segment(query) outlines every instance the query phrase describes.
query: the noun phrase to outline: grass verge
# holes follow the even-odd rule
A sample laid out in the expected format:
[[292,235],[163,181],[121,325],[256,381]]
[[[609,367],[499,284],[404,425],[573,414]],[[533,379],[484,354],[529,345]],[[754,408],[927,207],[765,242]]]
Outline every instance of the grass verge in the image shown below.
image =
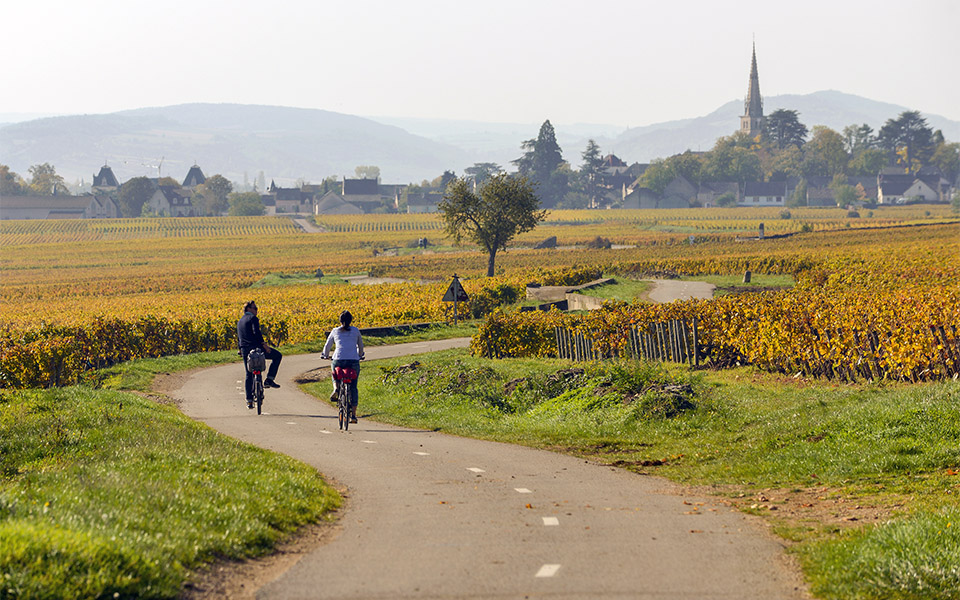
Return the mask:
[[741,293],[792,288],[796,282],[792,275],[780,275],[752,274],[750,283],[743,283],[743,275],[701,275],[680,277],[686,281],[700,281],[716,285],[715,296],[733,293]]
[[631,302],[635,300],[644,298],[654,286],[653,282],[633,280],[621,277],[616,277],[615,282],[597,287],[581,290],[578,293],[583,295],[626,302]]
[[76,387],[55,390],[0,391],[0,598],[85,598],[116,597],[175,598],[190,570],[216,558],[243,558],[268,552],[276,541],[301,525],[321,519],[326,512],[340,504],[339,496],[313,469],[284,456],[229,439],[185,417],[175,409],[129,393]]
[[[361,411],[388,422],[557,450],[587,457],[600,463],[668,477],[687,484],[706,486],[741,508],[772,520],[778,532],[794,542],[815,595],[824,598],[957,598],[960,587],[960,501],[960,382],[906,386],[877,384],[849,386],[791,379],[746,370],[693,374],[678,367],[614,363],[583,365],[555,360],[479,360],[461,351],[449,351],[426,358],[390,360],[369,365],[361,382]],[[310,391],[323,398],[329,390],[324,382]]]

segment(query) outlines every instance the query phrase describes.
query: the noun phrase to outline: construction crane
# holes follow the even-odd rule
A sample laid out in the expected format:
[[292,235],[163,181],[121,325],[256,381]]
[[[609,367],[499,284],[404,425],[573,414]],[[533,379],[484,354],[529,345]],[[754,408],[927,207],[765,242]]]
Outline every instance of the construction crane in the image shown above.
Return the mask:
[[161,171],[163,162],[165,157],[162,156],[158,164],[154,165],[153,164],[141,163],[144,167],[152,168],[156,168],[158,173],[158,180],[163,177]]

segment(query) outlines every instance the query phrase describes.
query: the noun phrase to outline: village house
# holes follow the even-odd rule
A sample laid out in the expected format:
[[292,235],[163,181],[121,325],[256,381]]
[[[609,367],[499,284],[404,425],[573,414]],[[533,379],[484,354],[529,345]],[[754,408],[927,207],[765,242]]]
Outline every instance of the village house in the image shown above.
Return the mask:
[[87,194],[78,196],[57,195],[49,196],[0,196],[0,219],[6,220],[25,219],[73,219],[118,218],[119,210],[114,200],[107,194]]
[[380,191],[379,180],[366,178],[356,179],[344,178],[342,184],[342,190],[341,195],[345,201],[358,207],[365,213],[371,213],[384,206],[383,200]]
[[878,189],[876,177],[850,176],[847,183],[856,189],[859,197],[862,195],[862,201],[866,203],[876,204],[878,196]]
[[175,186],[163,185],[158,187],[150,198],[147,203],[150,212],[159,216],[180,217],[188,217],[197,216],[192,203],[191,198],[192,193],[184,190]]
[[649,165],[636,163],[628,165],[614,154],[608,154],[603,160],[600,172],[599,186],[602,190],[602,197],[592,199],[589,208],[596,209],[609,208],[616,205],[622,205],[632,184],[641,176]]
[[702,206],[707,208],[717,206],[717,202],[719,198],[728,194],[732,196],[735,202],[739,202],[740,198],[740,185],[736,182],[703,182],[700,185],[697,195],[697,202]]
[[387,206],[391,206],[395,209],[399,210],[401,197],[404,191],[408,186],[404,184],[385,184],[381,183],[379,186],[379,190],[381,197],[381,201]]
[[941,202],[945,203],[950,202],[952,196],[953,186],[949,180],[945,178],[939,168],[935,166],[924,166],[916,174],[916,179],[923,182],[937,193],[937,200],[932,200],[935,202]]
[[807,186],[806,203],[807,207],[832,208],[837,207],[837,201],[833,189],[827,186]]
[[[295,214],[312,212],[315,196],[315,192],[304,186],[300,188],[286,188],[278,187],[272,180],[267,196],[270,196],[270,206],[274,207],[273,212],[277,214],[286,214],[290,213]],[[266,202],[264,206],[269,206]]]
[[745,182],[744,187],[743,195],[737,206],[777,206],[781,207],[785,205],[787,194],[787,183],[784,181],[776,181],[772,182]]
[[809,207],[817,207],[824,208],[837,207],[837,203],[833,189],[827,186],[807,186],[806,205]]
[[657,208],[687,208],[691,206],[691,202],[697,198],[698,190],[689,180],[682,176],[676,176],[665,188],[662,197]]
[[941,184],[947,180],[929,173],[923,176],[894,171],[893,169],[885,169],[877,176],[878,197],[876,202],[880,205],[897,205],[918,202],[940,202],[949,197],[949,185],[945,186]]
[[319,215],[363,214],[362,209],[346,201],[341,194],[331,190],[322,196],[314,205],[314,214]]
[[625,209],[657,209],[661,198],[652,190],[647,187],[636,186],[625,191],[621,206]]
[[417,192],[408,192],[407,199],[407,214],[430,213],[434,213],[438,211],[437,205],[443,199],[444,193],[437,191],[421,191]]

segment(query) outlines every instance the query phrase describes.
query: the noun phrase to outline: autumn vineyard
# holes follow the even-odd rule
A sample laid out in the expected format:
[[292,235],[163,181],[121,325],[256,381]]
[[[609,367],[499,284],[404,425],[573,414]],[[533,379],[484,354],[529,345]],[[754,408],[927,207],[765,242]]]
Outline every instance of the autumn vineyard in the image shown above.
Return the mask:
[[[347,306],[361,327],[447,320],[442,296],[451,274],[458,272],[471,299],[467,313],[483,320],[471,346],[475,354],[492,357],[558,355],[558,330],[585,335],[599,357],[636,356],[630,337],[671,319],[698,322],[698,353],[706,367],[746,364],[785,374],[848,380],[920,381],[956,377],[960,367],[960,221],[947,206],[885,207],[861,216],[830,209],[795,209],[788,216],[775,209],[700,209],[661,211],[553,211],[537,229],[522,236],[497,260],[498,276],[485,279],[486,257],[474,248],[451,247],[436,215],[374,215],[321,217],[316,223],[325,233],[304,234],[289,218],[261,217],[0,222],[0,387],[60,386],[82,381],[98,368],[132,359],[233,348],[239,309],[247,299],[256,299],[272,343],[286,344],[317,340]],[[667,304],[607,302],[601,310],[574,313],[516,310],[528,283],[572,285],[603,275],[618,278],[741,276],[747,269],[756,274],[791,275],[794,287]],[[361,274],[403,282],[361,286],[326,282],[329,277]],[[271,275],[303,275],[294,285],[270,284]],[[559,249],[534,250],[537,241],[555,235]],[[612,248],[590,248],[596,237],[609,241]],[[765,226],[765,239],[756,239],[759,223]],[[430,240],[426,249],[417,246],[420,238]]]

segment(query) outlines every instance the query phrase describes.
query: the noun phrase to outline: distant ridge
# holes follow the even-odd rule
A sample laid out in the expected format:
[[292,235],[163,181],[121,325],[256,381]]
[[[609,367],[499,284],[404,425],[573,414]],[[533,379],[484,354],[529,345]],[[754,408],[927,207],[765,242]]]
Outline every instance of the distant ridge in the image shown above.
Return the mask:
[[[195,161],[208,176],[218,172],[236,182],[254,181],[260,171],[279,185],[292,185],[298,178],[317,183],[327,176],[352,176],[357,165],[378,165],[385,183],[418,183],[452,169],[460,174],[475,162],[495,162],[508,169],[519,154],[522,141],[536,137],[541,123],[499,123],[382,117],[368,118],[314,109],[232,104],[185,104],[173,106],[136,109],[109,114],[51,117],[0,126],[0,162],[26,177],[29,166],[49,161],[69,183],[82,179],[89,183],[105,160],[122,182],[135,176],[160,174],[181,180]],[[596,140],[604,154],[612,152],[627,162],[646,162],[688,150],[710,150],[718,138],[736,132],[743,109],[743,100],[733,100],[704,116],[626,129],[604,124],[554,124],[565,159],[578,169],[588,138]],[[795,109],[806,126],[825,125],[839,131],[847,125],[866,123],[878,130],[885,121],[911,108],[876,101],[836,91],[823,91],[810,94],[765,97],[764,109],[767,114],[779,108]],[[933,129],[941,129],[949,141],[960,141],[960,122],[922,112]]]
[[254,180],[260,171],[279,184],[291,184],[299,178],[317,182],[330,175],[352,176],[357,165],[378,165],[385,181],[399,182],[416,181],[437,176],[452,165],[469,164],[462,150],[409,133],[401,129],[355,116],[314,109],[228,104],[187,104],[174,106],[138,109],[108,114],[52,117],[0,127],[0,161],[25,176],[30,165],[51,162],[69,183],[81,177],[88,181],[106,160],[121,181],[137,176],[158,176],[158,166],[162,175],[182,179],[196,161],[207,175],[219,173],[235,181]]
[[[732,100],[706,116],[662,123],[630,129],[609,141],[620,157],[629,162],[648,162],[654,158],[665,157],[688,150],[710,150],[719,137],[730,135],[736,131],[743,108],[743,100]],[[764,113],[769,114],[780,108],[798,111],[800,121],[812,130],[815,125],[824,125],[840,132],[848,125],[866,123],[878,131],[887,120],[896,117],[903,111],[916,109],[872,100],[836,91],[821,91],[805,95],[781,95],[764,98]],[[937,115],[922,113],[931,128],[942,130],[946,138],[952,141],[960,141],[960,123]]]
[[[739,129],[739,118],[744,108],[743,99],[727,102],[708,115],[625,129],[610,125],[569,125],[553,122],[564,157],[575,169],[581,165],[580,154],[591,137],[599,144],[603,153],[613,153],[627,162],[649,162],[655,158],[666,157],[688,150],[703,151],[711,149],[719,137],[731,135]],[[505,165],[520,155],[520,141],[534,137],[541,124],[491,123],[418,119],[378,118],[383,121],[403,127],[410,132],[459,147],[468,152],[485,154],[487,160]],[[810,129],[817,125],[824,125],[840,132],[846,125],[867,123],[877,131],[889,118],[894,118],[904,111],[917,109],[877,101],[836,91],[821,91],[804,95],[785,95],[764,97],[764,112],[768,114],[780,108],[797,110],[801,121]],[[941,129],[948,140],[960,142],[960,122],[920,111],[933,129]]]

